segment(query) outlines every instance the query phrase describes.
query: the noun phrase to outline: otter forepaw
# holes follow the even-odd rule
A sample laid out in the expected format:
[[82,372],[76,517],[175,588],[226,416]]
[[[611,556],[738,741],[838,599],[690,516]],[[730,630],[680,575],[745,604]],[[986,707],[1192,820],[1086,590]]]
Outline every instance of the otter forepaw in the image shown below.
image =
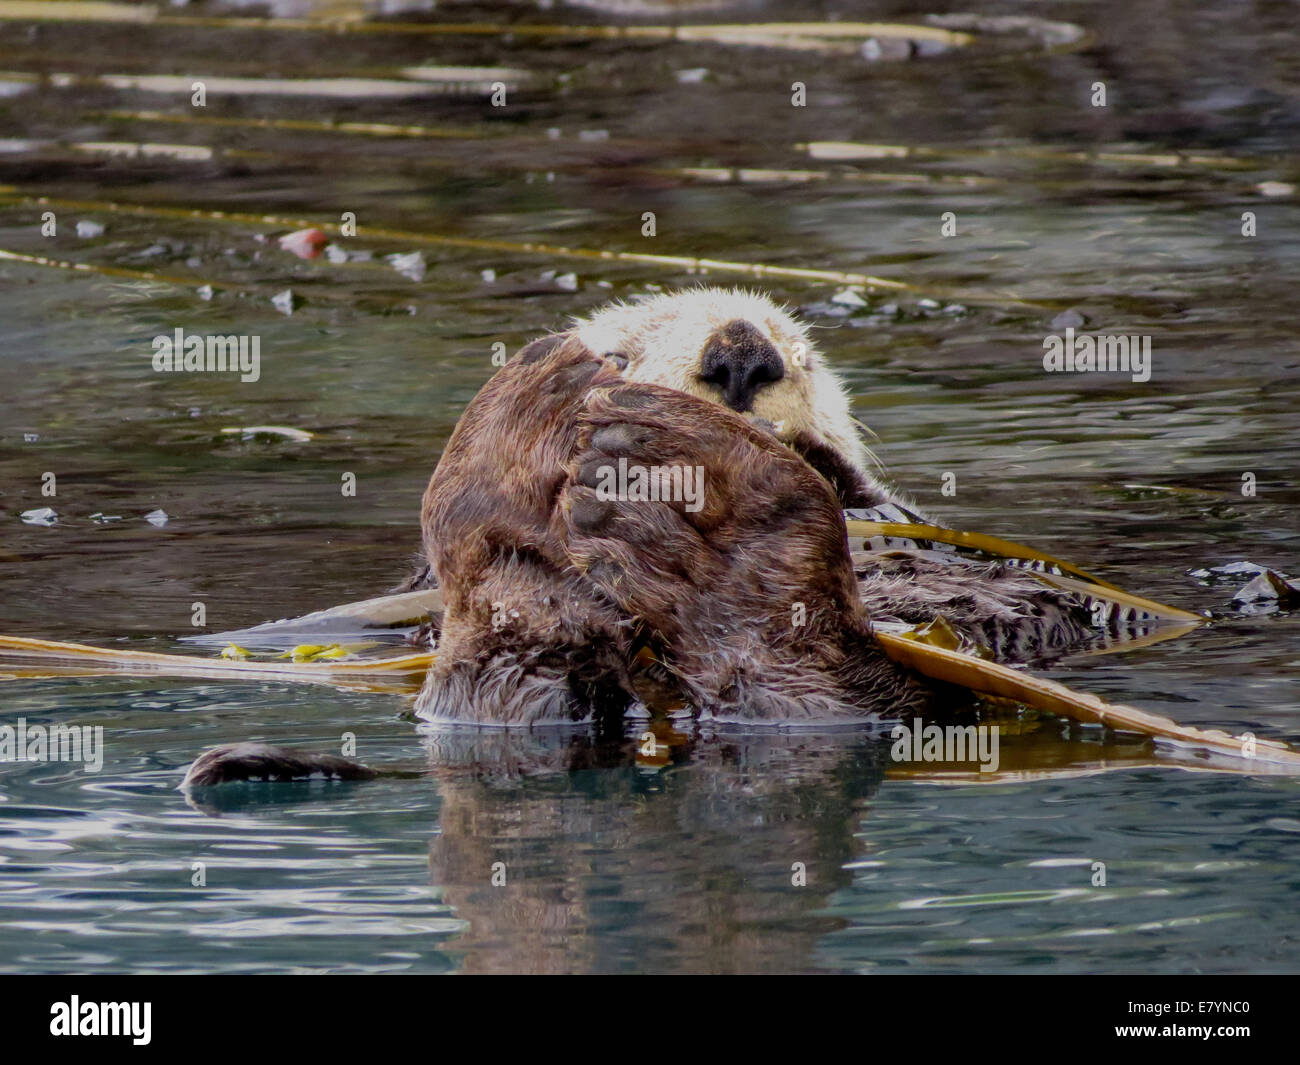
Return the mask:
[[592,390],[580,415],[578,441],[558,512],[571,565],[640,625],[702,709],[716,716],[761,720],[856,716],[898,697],[912,700],[917,693],[879,651],[867,630],[851,568],[841,511],[831,487],[797,455],[747,420],[694,397],[654,386],[630,384]]
[[764,428],[739,415],[680,392],[640,383],[595,388],[588,394],[579,418],[578,446],[569,469],[571,485],[591,490],[596,501],[624,505],[659,504],[672,510],[683,522],[723,552],[748,539],[765,539],[793,524],[804,528],[829,527],[834,538],[839,521],[837,502],[820,476]]

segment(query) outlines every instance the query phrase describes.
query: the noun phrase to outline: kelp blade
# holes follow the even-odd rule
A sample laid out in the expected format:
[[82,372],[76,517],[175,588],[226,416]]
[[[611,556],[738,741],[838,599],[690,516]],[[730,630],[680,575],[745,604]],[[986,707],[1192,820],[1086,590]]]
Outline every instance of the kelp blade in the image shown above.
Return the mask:
[[93,663],[103,667],[155,671],[166,673],[183,669],[189,674],[219,677],[238,676],[307,679],[364,677],[370,675],[412,674],[425,672],[436,658],[430,651],[385,658],[304,662],[284,660],[266,661],[231,660],[172,654],[97,647],[89,645],[0,635],[0,660],[88,666]]
[[1121,704],[1111,704],[1094,695],[1075,691],[1058,683],[992,662],[878,631],[875,635],[891,659],[925,676],[994,697],[1012,700],[1062,717],[1201,748],[1219,754],[1300,771],[1300,755],[1281,743],[1184,726],[1166,717]]
[[205,634],[183,637],[185,641],[209,645],[224,646],[230,643],[243,643],[276,646],[297,642],[297,637],[309,635],[334,642],[373,635],[383,631],[397,632],[418,626],[429,617],[442,614],[443,604],[441,590],[433,588],[418,591],[392,594],[349,603],[296,617],[217,634]]

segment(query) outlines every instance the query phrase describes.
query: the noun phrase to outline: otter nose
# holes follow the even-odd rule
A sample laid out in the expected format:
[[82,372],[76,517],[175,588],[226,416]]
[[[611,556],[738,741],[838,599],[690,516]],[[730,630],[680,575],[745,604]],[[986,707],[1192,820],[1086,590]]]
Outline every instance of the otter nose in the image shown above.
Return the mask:
[[764,385],[784,377],[784,366],[778,351],[753,324],[743,320],[733,320],[712,335],[702,352],[701,379],[722,389],[725,403],[739,413],[752,409],[754,395]]

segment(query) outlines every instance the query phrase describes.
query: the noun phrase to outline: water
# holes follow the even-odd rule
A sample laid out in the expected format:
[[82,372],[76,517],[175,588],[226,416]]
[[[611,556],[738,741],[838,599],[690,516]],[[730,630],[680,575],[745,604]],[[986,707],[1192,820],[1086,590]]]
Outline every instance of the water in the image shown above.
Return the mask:
[[[1093,47],[1054,54],[1004,45],[891,63],[710,44],[408,36],[0,23],[4,71],[79,74],[70,88],[2,77],[0,183],[56,200],[57,236],[40,236],[41,204],[0,203],[0,249],[184,278],[182,285],[0,261],[0,632],[174,650],[201,602],[214,632],[373,595],[400,580],[418,547],[418,497],[460,410],[490,373],[493,343],[510,348],[612,298],[701,279],[661,266],[367,238],[365,228],[875,273],[909,282],[915,292],[867,294],[869,308],[832,315],[833,282],[764,281],[761,286],[808,313],[897,482],[950,524],[1030,543],[1161,602],[1218,613],[1216,623],[1178,641],[1060,664],[1058,680],[1188,722],[1300,742],[1295,615],[1233,613],[1230,586],[1198,583],[1188,570],[1240,559],[1297,570],[1300,359],[1293,336],[1300,225],[1294,193],[1264,184],[1295,182],[1297,48],[1289,10],[1220,3],[1161,14],[1107,1],[1052,8],[1097,34]],[[412,694],[140,677],[13,677],[2,684],[5,720],[104,726],[105,766],[93,775],[74,765],[0,764],[0,967],[7,971],[1295,971],[1300,795],[1295,780],[1181,768],[1143,743],[1028,715],[1004,724],[1002,774],[977,784],[892,765],[884,734],[682,738],[663,767],[638,764],[631,738],[430,734],[409,717]],[[92,84],[90,75],[386,78],[432,63],[525,71],[506,109],[488,108],[484,86],[402,100],[213,94],[201,113],[184,94]],[[198,808],[173,789],[187,763],[207,746],[251,738],[334,751],[350,732],[364,761],[418,774],[360,784],[231,787]],[[915,18],[912,5],[642,5],[665,15],[440,4],[447,19],[641,23],[845,17]],[[299,261],[275,246],[284,226],[121,214],[64,203],[107,201],[334,221],[354,211],[372,262]],[[1095,331],[1152,337],[1153,376],[1044,374],[1041,341],[1070,307]],[[150,371],[151,338],[176,329],[261,337],[259,382]],[[796,145],[851,140],[943,149],[938,155],[852,164],[816,160]],[[456,134],[399,137],[250,126],[250,119],[399,123]],[[211,159],[112,156],[75,145],[101,141],[210,147]],[[684,166],[819,171],[812,181],[710,181],[682,175]],[[1221,156],[1180,166],[1070,160],[1081,150]],[[222,433],[246,425],[291,425],[317,434],[309,443]],[[420,283],[401,276],[382,257],[421,250],[429,267]],[[20,512],[50,505],[61,519],[52,529],[22,524]],[[287,317],[270,300],[289,287],[303,302]],[[76,220],[104,222],[103,236],[77,238]],[[806,82],[810,106],[791,107],[791,82]],[[1093,82],[1107,82],[1108,107],[1089,105]],[[658,236],[641,236],[643,212],[656,212]],[[939,235],[943,212],[956,214],[957,236]],[[754,281],[714,270],[714,283]]]

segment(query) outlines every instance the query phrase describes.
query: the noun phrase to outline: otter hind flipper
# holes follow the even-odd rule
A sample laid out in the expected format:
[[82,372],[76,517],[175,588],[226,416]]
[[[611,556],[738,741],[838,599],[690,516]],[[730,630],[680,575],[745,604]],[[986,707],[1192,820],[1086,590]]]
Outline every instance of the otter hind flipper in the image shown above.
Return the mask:
[[239,781],[265,781],[280,782],[299,781],[317,777],[347,781],[373,779],[380,775],[378,771],[348,758],[253,742],[246,742],[220,746],[206,751],[191,764],[179,788],[185,790]]
[[926,624],[941,615],[963,639],[991,654],[996,661],[1023,663],[1059,655],[1082,646],[1097,635],[1088,606],[1079,596],[1053,589],[1005,563],[941,562],[894,550],[886,554],[866,553],[855,558],[863,601],[872,617],[894,619],[913,624]]

